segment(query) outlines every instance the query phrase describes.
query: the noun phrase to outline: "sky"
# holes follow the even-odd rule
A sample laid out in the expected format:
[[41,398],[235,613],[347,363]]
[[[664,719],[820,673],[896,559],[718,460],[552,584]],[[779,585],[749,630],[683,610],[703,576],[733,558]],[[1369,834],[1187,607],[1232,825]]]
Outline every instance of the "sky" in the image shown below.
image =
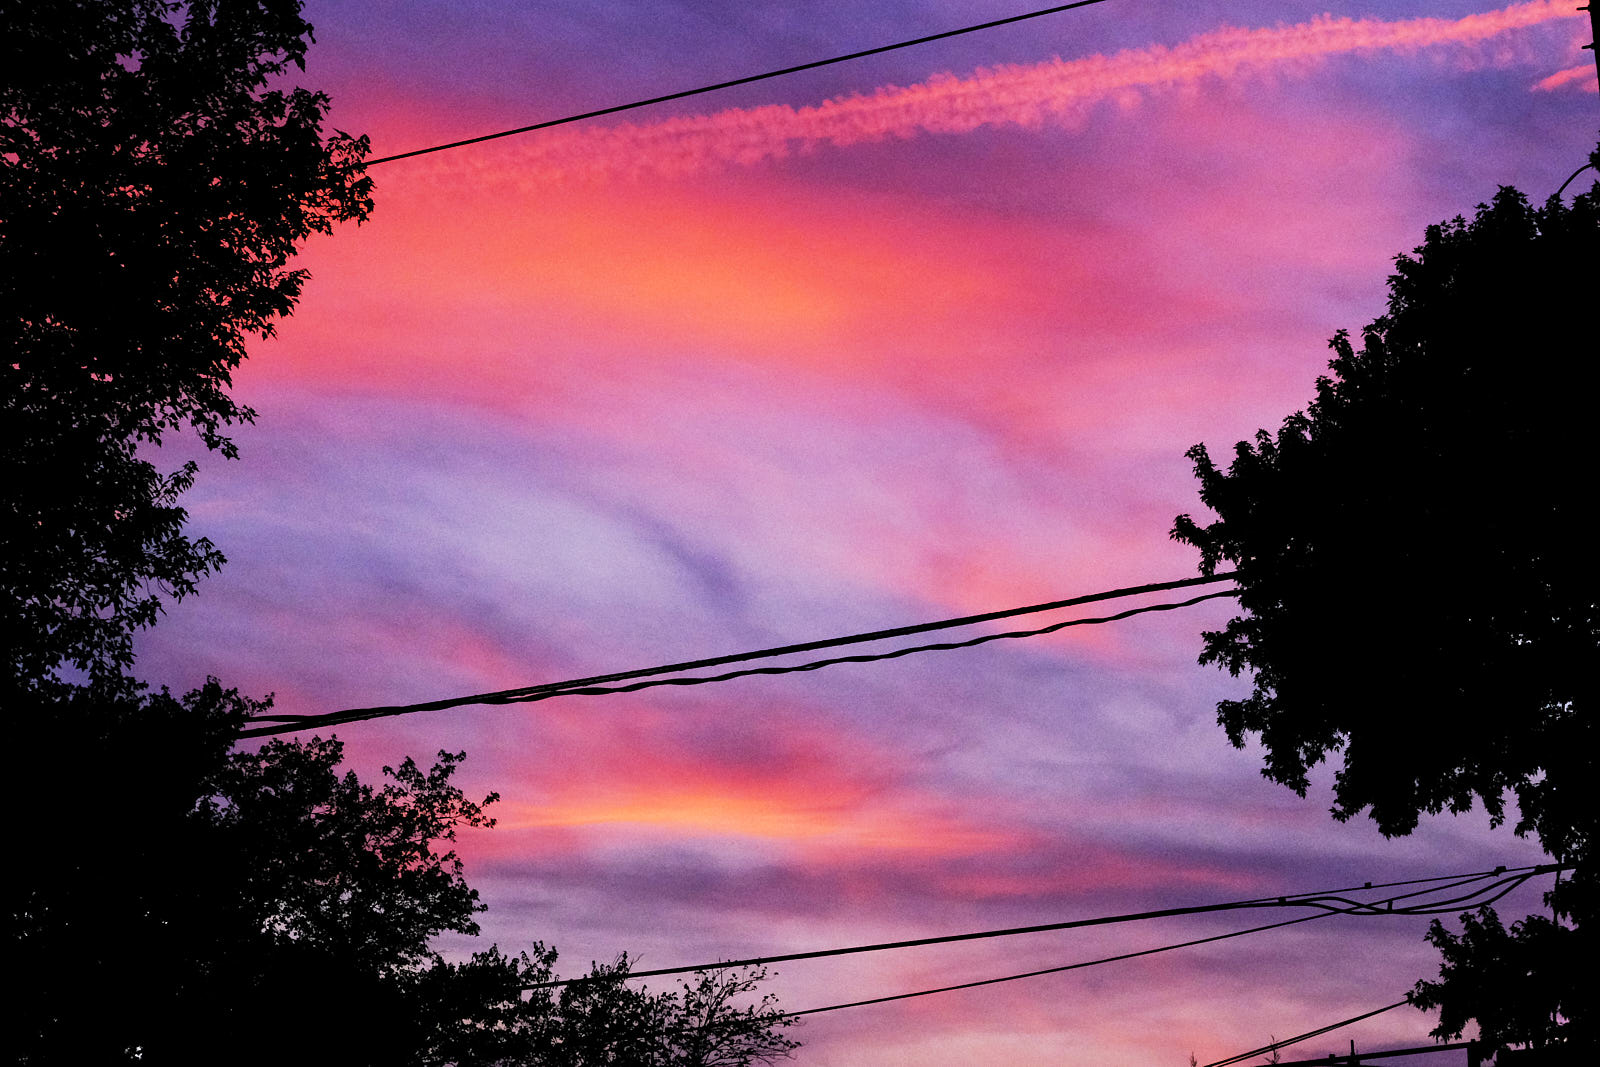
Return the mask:
[[[602,120],[378,166],[372,220],[310,241],[296,263],[312,276],[298,309],[236,374],[236,397],[260,411],[234,463],[210,456],[188,501],[193,531],[214,539],[230,563],[139,641],[142,676],[183,690],[213,675],[290,713],[438,698],[975,613],[1196,574],[1196,552],[1169,540],[1174,515],[1201,511],[1186,450],[1201,441],[1218,454],[1308,402],[1331,335],[1380,315],[1392,258],[1509,183],[1542,201],[1586,158],[1598,122],[1587,21],[1568,0],[1492,7],[1484,0],[1176,4],[1112,0],[1093,7]],[[568,975],[625,951],[647,968],[1035,923],[1537,862],[1540,852],[1475,810],[1388,841],[1365,818],[1335,823],[1325,766],[1304,799],[1260,777],[1261,751],[1227,744],[1214,707],[1250,684],[1196,663],[1202,633],[1230,617],[1227,600],[1034,639],[727,684],[429,713],[339,728],[354,770],[465,749],[459,781],[470,795],[499,791],[498,827],[462,836],[468,880],[484,895],[483,943],[555,945]],[[316,39],[302,83],[331,93],[331,126],[368,135],[380,156],[1018,13],[1008,0],[358,3],[310,0]],[[1340,917],[1137,960],[812,1018],[795,1030],[802,1065],[1201,1064],[1393,1002],[1437,968],[1421,917]],[[792,1010],[1071,963],[1272,921],[1255,915],[1188,918],[782,965],[764,987]],[[1426,1043],[1432,1020],[1407,1007],[1298,1047],[1285,1058]],[[1501,905],[1507,917],[1540,908],[1536,882]]]

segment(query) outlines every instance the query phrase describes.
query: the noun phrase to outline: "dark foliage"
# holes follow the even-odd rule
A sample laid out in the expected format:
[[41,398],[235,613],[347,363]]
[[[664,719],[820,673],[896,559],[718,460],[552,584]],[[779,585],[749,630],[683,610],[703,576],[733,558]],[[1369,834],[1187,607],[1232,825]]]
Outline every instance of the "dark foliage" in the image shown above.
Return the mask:
[[248,344],[293,310],[306,276],[286,263],[304,239],[371,211],[365,138],[323,135],[326,96],[285,86],[312,39],[298,0],[128,0],[0,4],[0,339],[10,356],[0,367],[0,630],[6,663],[0,698],[11,725],[18,876],[5,882],[12,977],[7,1046],[20,1064],[305,1064],[686,1065],[724,1067],[770,1061],[794,1048],[770,999],[737,1009],[762,975],[703,975],[677,993],[651,994],[623,985],[627,960],[594,971],[595,982],[525,996],[522,985],[549,979],[553,950],[509,959],[494,949],[450,965],[430,948],[439,933],[476,934],[480,906],[450,845],[459,829],[493,824],[450,780],[463,755],[444,752],[427,772],[407,758],[376,788],[339,771],[339,741],[272,742],[257,751],[233,751],[242,720],[264,707],[213,681],[180,699],[128,680],[133,634],[224,560],[208,540],[187,538],[179,498],[196,476],[193,462],[165,475],[148,459],[168,434],[193,430],[209,449],[236,454],[225,430],[254,416],[227,392]]
[[11,725],[15,876],[4,882],[12,988],[6,1037],[13,1060],[28,1065],[340,1064],[735,1065],[769,1061],[794,1047],[770,998],[736,1009],[761,975],[704,975],[678,993],[653,995],[624,985],[625,958],[582,985],[525,995],[520,986],[549,978],[553,950],[512,959],[493,949],[450,965],[430,948],[439,933],[476,934],[479,904],[450,845],[459,829],[493,824],[450,780],[463,755],[444,752],[427,772],[406,759],[377,788],[339,771],[339,741],[272,742],[257,751],[233,751],[242,720],[264,707],[213,681],[180,699],[129,680],[133,633],[223,561],[208,540],[187,538],[179,498],[196,475],[193,462],[164,475],[149,459],[167,435],[193,430],[208,448],[234,456],[227,428],[254,417],[227,392],[251,337],[266,338],[295,305],[306,276],[286,263],[305,238],[371,211],[365,138],[322,135],[326,96],[286,86],[312,38],[297,0],[82,0],[0,6],[0,340],[10,354],[0,370],[0,634],[5,660],[0,702]]
[[1427,937],[1443,957],[1439,982],[1419,981],[1410,999],[1421,1009],[1440,1009],[1440,1021],[1433,1034],[1442,1039],[1460,1038],[1470,1020],[1477,1020],[1480,1040],[1497,1056],[1510,1044],[1541,1048],[1553,1046],[1593,1049],[1600,1046],[1591,976],[1580,962],[1593,959],[1592,926],[1573,928],[1541,916],[1530,916],[1512,924],[1508,932],[1491,907],[1460,916],[1464,928],[1458,937],[1435,919]]
[[1266,776],[1304,793],[1308,769],[1333,752],[1342,753],[1334,813],[1344,819],[1367,808],[1386,834],[1406,833],[1424,812],[1465,811],[1477,796],[1498,819],[1507,789],[1516,791],[1525,821],[1557,855],[1567,851],[1579,800],[1561,792],[1575,783],[1586,790],[1594,753],[1595,657],[1600,626],[1600,571],[1593,566],[1591,470],[1599,457],[1591,416],[1600,370],[1591,348],[1600,220],[1594,196],[1533,210],[1519,193],[1506,188],[1475,217],[1429,228],[1424,246],[1398,259],[1387,314],[1365,329],[1359,350],[1342,331],[1331,343],[1336,354],[1307,411],[1239,446],[1227,472],[1220,471],[1202,445],[1191,450],[1204,502],[1219,518],[1205,527],[1180,515],[1173,536],[1199,548],[1205,573],[1227,560],[1239,570],[1244,615],[1206,636],[1202,660],[1255,678],[1251,696],[1219,705],[1219,718],[1235,745],[1258,732],[1267,750]]
[[[379,789],[337,771],[343,747],[335,739],[269,743],[257,752],[229,751],[241,718],[262,706],[212,682],[181,699],[124,684],[113,690],[61,689],[16,728],[15,796],[35,803],[15,845],[27,868],[7,889],[13,991],[8,1045],[24,1065],[360,1064],[723,1067],[770,1062],[795,1048],[770,997],[743,1008],[762,972],[700,975],[677,992],[653,994],[624,984],[628,960],[591,971],[596,981],[524,994],[522,987],[549,980],[556,953],[539,946],[517,958],[490,949],[456,965],[439,958],[429,943],[440,932],[475,934],[481,906],[450,846],[460,828],[492,826],[482,803],[471,802],[450,781],[462,755],[443,752],[429,771],[406,759]],[[63,763],[82,787],[63,789]]]
[[213,683],[180,699],[123,685],[116,690],[59,689],[50,707],[34,707],[14,733],[24,754],[12,782],[38,806],[20,834],[28,876],[9,887],[13,972],[22,978],[13,998],[13,1047],[25,1063],[182,1063],[227,1062],[405,1063],[423,1038],[409,991],[412,976],[435,961],[427,940],[442,931],[476,933],[477,895],[467,887],[454,853],[435,846],[453,840],[458,827],[491,824],[449,781],[460,756],[444,753],[428,773],[407,759],[378,790],[336,771],[342,748],[336,740],[271,744],[254,753],[228,751],[242,717],[260,706]]
[[642,1067],[744,1067],[789,1057],[798,1044],[781,1033],[796,1021],[783,1017],[770,994],[752,1003],[749,998],[767,974],[761,969],[696,974],[676,991],[658,993],[625,984],[630,962],[625,955],[611,965],[593,965],[586,981],[559,988],[525,989],[551,979],[556,952],[536,943],[531,952],[509,958],[493,948],[460,965],[439,964],[421,978],[434,1019],[431,1041],[418,1062],[430,1065],[464,1064],[525,1065],[529,1067],[593,1067],[612,1064]]
[[296,0],[63,0],[0,4],[6,31],[0,38],[0,344],[9,354],[0,368],[0,621],[9,685],[26,689],[47,682],[64,661],[98,678],[111,678],[131,664],[131,631],[154,621],[163,596],[180,598],[223,559],[209,541],[187,539],[177,498],[195,476],[192,462],[164,475],[145,456],[165,435],[191,426],[209,448],[234,455],[225,427],[252,418],[226,391],[251,336],[266,337],[297,302],[306,275],[285,265],[303,239],[370,211],[370,182],[360,172],[366,139],[322,134],[327,96],[283,84],[303,62],[311,31]]
[[1414,1003],[1443,1009],[1438,1035],[1457,1034],[1474,1017],[1490,1044],[1596,1039],[1574,1010],[1575,945],[1595,928],[1596,724],[1600,620],[1600,569],[1593,564],[1593,471],[1600,456],[1592,413],[1600,377],[1594,342],[1595,293],[1600,292],[1600,186],[1568,206],[1553,198],[1539,209],[1508,187],[1468,219],[1431,227],[1414,255],[1398,257],[1386,314],[1365,328],[1358,348],[1343,331],[1331,341],[1335,355],[1309,409],[1239,445],[1224,472],[1201,445],[1191,450],[1203,502],[1219,517],[1206,526],[1180,515],[1172,536],[1200,549],[1204,573],[1227,561],[1238,571],[1243,614],[1206,636],[1202,660],[1254,678],[1250,696],[1218,705],[1219,719],[1235,746],[1258,734],[1265,751],[1265,776],[1305,794],[1314,765],[1337,756],[1333,815],[1342,820],[1367,810],[1385,835],[1408,834],[1423,813],[1462,812],[1480,800],[1498,824],[1510,795],[1518,805],[1517,833],[1535,835],[1549,854],[1579,863],[1575,876],[1548,896],[1558,920],[1528,919],[1505,932],[1491,910],[1471,919],[1459,939],[1437,924],[1429,937],[1446,958],[1441,982],[1419,984]]

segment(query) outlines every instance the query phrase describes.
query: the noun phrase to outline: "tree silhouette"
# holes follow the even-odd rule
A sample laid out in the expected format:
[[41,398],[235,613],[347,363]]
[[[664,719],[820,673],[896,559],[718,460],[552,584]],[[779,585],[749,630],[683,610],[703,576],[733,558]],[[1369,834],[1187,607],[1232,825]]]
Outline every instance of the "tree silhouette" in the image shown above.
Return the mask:
[[29,765],[17,769],[19,796],[50,799],[21,834],[28,875],[13,906],[13,963],[21,980],[14,1047],[26,1063],[200,1063],[218,1056],[234,1062],[405,1062],[417,1042],[408,990],[411,976],[435,961],[427,941],[440,932],[476,933],[477,896],[466,884],[454,853],[435,846],[453,841],[457,828],[492,822],[449,781],[460,755],[447,754],[427,773],[407,759],[376,789],[336,770],[342,747],[335,740],[270,744],[255,752],[228,750],[244,716],[262,707],[213,681],[181,699],[126,684],[116,693],[77,687],[58,692],[54,706],[15,727]]
[[113,677],[131,664],[131,632],[154,621],[164,596],[181,598],[223,558],[208,541],[187,539],[177,499],[196,475],[193,462],[162,474],[146,456],[166,435],[191,427],[210,449],[236,454],[225,427],[254,417],[226,391],[251,336],[267,337],[299,298],[306,272],[285,266],[304,238],[370,212],[370,183],[359,168],[367,139],[322,132],[328,97],[278,82],[303,64],[312,29],[300,16],[300,0],[95,0],[7,5],[0,43],[0,342],[9,354],[0,364],[0,606],[7,684],[24,690],[47,684],[64,662],[97,677]]
[[466,990],[470,1014],[464,1017],[459,1008],[436,1010],[433,1039],[420,1062],[427,1064],[485,1063],[539,1067],[589,1067],[608,1063],[644,1067],[745,1067],[789,1057],[798,1044],[780,1032],[796,1022],[783,1016],[771,995],[738,1008],[767,976],[763,968],[699,973],[680,983],[679,990],[657,993],[625,984],[630,964],[625,954],[610,965],[594,964],[583,981],[555,989],[527,987],[550,981],[557,952],[535,943],[531,951],[513,959],[492,948],[459,965],[442,965],[424,977],[438,986],[426,1000],[430,1005],[450,1005],[460,990]]
[[1422,1009],[1440,1009],[1439,1037],[1461,1035],[1469,1020],[1476,1020],[1485,1042],[1499,1050],[1512,1043],[1541,1048],[1556,1046],[1594,1050],[1593,978],[1578,962],[1589,957],[1572,955],[1592,944],[1592,924],[1588,925],[1589,937],[1544,916],[1528,916],[1505,930],[1492,907],[1461,915],[1462,934],[1451,934],[1435,919],[1427,936],[1442,956],[1440,981],[1419,981],[1411,999]]
[[[1335,355],[1310,407],[1238,446],[1225,472],[1201,445],[1191,449],[1202,500],[1218,517],[1206,526],[1179,515],[1172,536],[1200,549],[1203,573],[1229,561],[1238,571],[1243,614],[1205,637],[1201,661],[1254,677],[1250,696],[1218,704],[1219,720],[1236,746],[1257,734],[1265,749],[1264,775],[1305,795],[1312,766],[1337,755],[1333,815],[1341,821],[1367,810],[1385,835],[1408,834],[1423,813],[1462,812],[1480,800],[1498,825],[1505,817],[1508,792],[1518,805],[1515,829],[1580,867],[1549,899],[1567,921],[1526,958],[1552,978],[1579,958],[1545,951],[1555,940],[1587,945],[1595,926],[1596,660],[1600,637],[1600,570],[1593,561],[1594,398],[1600,390],[1593,322],[1600,256],[1599,187],[1567,206],[1554,198],[1538,209],[1507,187],[1475,215],[1428,228],[1423,246],[1397,259],[1386,314],[1364,329],[1359,349],[1342,330],[1331,342]],[[1525,1029],[1498,1029],[1495,1014],[1461,995],[1483,942],[1470,924],[1464,944],[1438,926],[1431,935],[1458,977],[1418,987],[1417,1003],[1443,1007],[1440,1035],[1476,1018],[1489,1045],[1535,1040]],[[1559,1040],[1594,1042],[1594,1031],[1568,1003],[1545,1000],[1539,1011],[1563,1019]]]
[[[57,691],[53,714],[25,717],[17,728],[16,796],[50,800],[16,835],[28,874],[7,884],[14,976],[9,1044],[21,1064],[390,1064],[585,1067],[595,1064],[730,1067],[769,1062],[796,1047],[772,998],[740,1007],[764,975],[761,971],[699,974],[678,992],[653,993],[626,985],[627,959],[591,970],[591,980],[557,989],[524,989],[550,980],[556,954],[540,945],[514,958],[491,947],[458,964],[445,961],[430,945],[440,932],[475,935],[482,906],[451,846],[460,828],[493,826],[484,809],[497,797],[471,802],[450,780],[463,755],[443,752],[426,772],[408,758],[376,788],[337,770],[343,748],[336,739],[268,743],[257,751],[229,751],[241,719],[263,706],[213,682],[181,699],[127,685],[115,694],[78,687]],[[76,788],[63,787],[62,759],[70,759]]]
[[462,754],[442,753],[429,771],[406,759],[376,787],[336,770],[343,750],[336,739],[270,743],[256,751],[232,751],[243,719],[265,707],[213,681],[180,698],[132,681],[132,634],[224,560],[212,544],[186,537],[179,498],[196,476],[193,462],[163,474],[149,458],[168,435],[193,431],[208,448],[235,456],[228,428],[255,416],[227,392],[251,337],[267,337],[296,304],[306,275],[286,265],[304,239],[371,211],[365,138],[323,134],[326,95],[283,87],[312,39],[298,0],[63,0],[0,7],[0,339],[9,355],[0,365],[0,698],[12,732],[7,783],[17,827],[4,888],[13,983],[6,1030],[13,1058],[23,1064],[592,1064],[741,1064],[767,1061],[792,1049],[771,1001],[735,1009],[759,975],[712,975],[669,995],[622,986],[623,960],[566,993],[523,996],[519,984],[550,973],[553,951],[510,959],[494,949],[453,965],[432,950],[439,933],[476,934],[479,904],[450,845],[459,829],[493,824],[450,780]]

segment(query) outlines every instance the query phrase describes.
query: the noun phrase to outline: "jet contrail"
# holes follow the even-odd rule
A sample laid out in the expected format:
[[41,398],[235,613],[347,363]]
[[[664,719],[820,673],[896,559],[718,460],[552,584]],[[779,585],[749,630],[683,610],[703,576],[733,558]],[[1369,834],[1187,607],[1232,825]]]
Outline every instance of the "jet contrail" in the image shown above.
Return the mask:
[[[910,86],[889,86],[804,107],[780,105],[729,109],[709,114],[554,132],[481,152],[450,155],[431,165],[435,177],[487,178],[542,184],[564,180],[686,175],[717,167],[755,163],[828,146],[840,147],[927,132],[960,133],[984,127],[1070,124],[1104,101],[1136,101],[1144,93],[1166,90],[1210,78],[1227,79],[1305,65],[1326,57],[1379,52],[1407,53],[1439,46],[1474,46],[1516,30],[1581,16],[1568,0],[1535,0],[1457,19],[1429,18],[1394,20],[1322,16],[1302,24],[1255,29],[1223,28],[1170,47],[1155,46],[1075,59],[981,69],[963,78],[944,73]],[[1504,63],[1503,52],[1488,60]]]

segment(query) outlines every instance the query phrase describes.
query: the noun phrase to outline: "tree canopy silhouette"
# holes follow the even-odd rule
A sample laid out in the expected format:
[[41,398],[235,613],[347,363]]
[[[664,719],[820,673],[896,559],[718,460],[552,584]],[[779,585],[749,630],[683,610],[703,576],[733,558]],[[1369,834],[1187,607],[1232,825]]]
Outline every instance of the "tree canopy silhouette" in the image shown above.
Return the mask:
[[626,957],[559,992],[521,989],[549,977],[554,950],[507,958],[494,948],[453,964],[432,949],[440,933],[475,934],[481,905],[451,847],[458,830],[493,824],[450,780],[463,754],[443,752],[428,771],[407,758],[376,787],[337,770],[343,750],[336,739],[270,743],[256,751],[233,751],[244,718],[266,707],[212,681],[180,699],[132,680],[132,634],[224,560],[211,543],[186,536],[179,498],[196,476],[192,461],[163,474],[150,459],[167,435],[192,432],[210,449],[235,456],[228,429],[255,416],[229,396],[232,370],[296,303],[306,276],[287,262],[306,238],[371,211],[365,138],[323,133],[327,96],[287,85],[312,39],[298,0],[83,0],[0,6],[0,339],[10,354],[0,365],[0,699],[12,731],[8,794],[19,800],[11,876],[3,883],[13,984],[6,1031],[13,1058],[24,1064],[480,1064],[573,1067],[600,1063],[737,1067],[786,1055],[794,1046],[770,997],[748,1003],[759,973],[701,975],[671,994],[625,987]]
[[[452,847],[459,829],[493,826],[485,810],[497,797],[471,802],[451,780],[462,754],[442,752],[430,770],[404,760],[378,789],[338,770],[343,748],[337,740],[273,741],[255,752],[228,750],[243,717],[262,706],[213,681],[180,699],[126,685],[115,695],[78,686],[56,691],[54,715],[24,719],[13,735],[31,761],[14,775],[21,796],[50,797],[49,816],[24,820],[17,849],[29,876],[12,886],[12,1048],[22,1064],[390,1064],[574,1067],[605,1063],[729,1067],[769,1062],[795,1047],[771,997],[748,1003],[762,972],[698,974],[678,992],[652,993],[625,985],[627,958],[591,970],[592,981],[524,994],[524,987],[549,980],[557,954],[541,945],[515,958],[491,948],[457,964],[445,961],[430,944],[442,932],[475,935],[480,904]],[[82,788],[61,788],[60,760],[69,757]]]
[[429,773],[406,760],[380,790],[336,773],[340,744],[318,740],[266,746],[256,752],[229,752],[241,720],[260,705],[213,682],[181,699],[126,683],[115,693],[74,686],[56,690],[48,715],[29,715],[13,731],[34,762],[16,772],[25,797],[52,797],[48,816],[28,820],[20,842],[29,864],[21,901],[13,908],[13,964],[19,976],[16,1047],[24,1063],[197,1063],[218,1058],[247,1062],[379,1062],[403,1062],[414,1040],[406,977],[431,961],[427,938],[444,931],[475,932],[476,895],[466,885],[454,853],[437,848],[460,828],[491,821],[449,781],[459,756],[446,754]]
[[[556,952],[536,943],[530,952],[511,959],[492,947],[463,964],[436,968],[423,978],[438,985],[429,1000],[446,1023],[437,1026],[420,1062],[432,1065],[483,1063],[537,1067],[588,1067],[611,1064],[645,1067],[747,1067],[789,1057],[799,1045],[781,1032],[797,1021],[783,1016],[771,995],[749,1000],[767,973],[761,968],[696,973],[676,990],[657,993],[625,985],[630,962],[625,954],[609,965],[593,964],[586,980],[557,989],[526,987],[551,980]],[[447,1007],[460,1002],[465,989],[468,1014]]]
[[340,133],[325,138],[326,94],[283,85],[294,68],[302,69],[311,33],[297,0],[81,1],[5,4],[0,61],[0,342],[9,353],[0,370],[0,555],[7,683],[25,689],[47,683],[64,662],[95,676],[112,676],[131,664],[131,632],[154,621],[163,596],[181,598],[223,558],[209,541],[186,538],[178,498],[195,477],[193,462],[163,474],[149,461],[147,448],[190,427],[210,449],[235,455],[225,428],[254,417],[227,393],[250,337],[267,337],[296,304],[306,276],[286,263],[305,238],[371,211],[370,183],[359,166],[368,141]]
[[[1549,977],[1570,964],[1548,947],[1559,941],[1571,952],[1595,930],[1596,653],[1600,646],[1600,569],[1594,565],[1593,472],[1600,454],[1592,423],[1600,372],[1594,349],[1595,293],[1600,290],[1600,193],[1599,186],[1567,206],[1555,198],[1538,208],[1505,187],[1473,217],[1429,227],[1423,245],[1396,260],[1386,313],[1362,330],[1359,348],[1343,330],[1331,340],[1334,357],[1308,408],[1238,447],[1224,472],[1201,444],[1190,450],[1203,501],[1218,517],[1207,525],[1179,515],[1172,536],[1199,549],[1205,574],[1226,560],[1237,570],[1243,614],[1205,636],[1202,660],[1254,678],[1251,695],[1219,704],[1219,720],[1235,746],[1259,735],[1268,778],[1305,794],[1313,766],[1337,756],[1333,814],[1342,821],[1366,810],[1386,835],[1408,834],[1423,813],[1463,812],[1480,800],[1498,825],[1515,798],[1518,834],[1534,834],[1549,853],[1581,865],[1550,899],[1571,925],[1519,925],[1544,946],[1529,956]],[[1504,1027],[1504,1013],[1461,999],[1474,958],[1488,966],[1489,926],[1469,927],[1464,946],[1437,924],[1430,936],[1457,969],[1454,980],[1419,985],[1418,1002],[1443,1007],[1441,1034],[1475,1017],[1490,1044],[1558,1038],[1526,1021]],[[1547,996],[1531,1011],[1563,1019],[1560,1040],[1595,1041],[1590,1012]]]

